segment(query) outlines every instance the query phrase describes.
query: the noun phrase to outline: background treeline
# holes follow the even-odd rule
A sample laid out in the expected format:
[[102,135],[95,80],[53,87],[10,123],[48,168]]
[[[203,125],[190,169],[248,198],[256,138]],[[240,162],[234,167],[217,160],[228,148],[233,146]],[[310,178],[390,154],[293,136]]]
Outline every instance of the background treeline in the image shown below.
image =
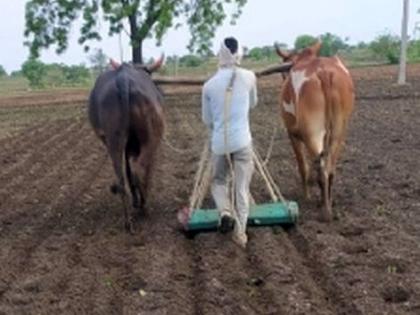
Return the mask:
[[[0,79],[3,83],[8,80],[25,81],[28,86],[32,88],[79,87],[89,86],[97,75],[107,68],[108,58],[101,50],[96,50],[89,58],[89,65],[83,64],[78,65],[52,64],[46,64],[36,59],[29,59],[22,66],[20,70],[8,74],[0,64]],[[350,67],[357,67],[381,64],[395,64],[399,63],[400,43],[400,37],[390,34],[382,34],[370,42],[361,42],[355,45],[351,45],[348,38],[343,38],[331,33],[327,33],[318,37],[324,42],[320,55],[327,56],[339,54]],[[168,56],[164,67],[160,73],[169,75],[208,74],[215,70],[218,65],[214,53],[203,56],[189,54],[182,56]],[[279,61],[273,45],[259,47],[245,47],[245,57],[243,63],[245,67],[254,68],[262,67]],[[297,37],[292,48],[285,44],[275,43],[283,49],[301,49],[315,42],[318,38],[311,35],[304,34]],[[408,56],[408,61],[412,63],[420,62],[420,40],[413,39],[409,41]]]
[[[349,39],[340,37],[329,32],[318,37],[322,40],[323,45],[321,51],[321,56],[331,56],[338,54],[342,56],[351,67],[379,64],[396,64],[399,62],[400,47],[400,37],[390,34],[384,34],[379,36],[374,40],[370,42],[361,42],[355,45],[348,44]],[[245,61],[254,62],[277,61],[278,57],[276,53],[273,45],[259,47],[245,48]],[[167,59],[167,67],[168,64],[177,62],[179,67],[198,67],[208,62],[212,56],[207,56],[201,57],[193,55],[188,55],[182,57],[172,56]],[[276,44],[284,49],[303,49],[316,41],[318,38],[310,35],[302,35],[297,37],[293,47],[289,47],[285,44],[281,43]],[[408,54],[409,62],[420,62],[420,40],[410,40],[409,45]]]

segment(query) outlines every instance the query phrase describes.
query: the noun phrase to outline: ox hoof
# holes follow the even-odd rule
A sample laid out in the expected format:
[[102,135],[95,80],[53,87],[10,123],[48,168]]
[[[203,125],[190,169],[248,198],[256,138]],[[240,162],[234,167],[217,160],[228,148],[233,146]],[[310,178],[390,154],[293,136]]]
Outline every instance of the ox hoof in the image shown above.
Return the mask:
[[138,207],[140,208],[135,208],[136,210],[133,214],[133,218],[136,222],[140,222],[143,218],[144,219],[148,217],[148,211],[143,207]]
[[125,228],[128,233],[133,235],[135,232],[134,226],[132,222],[131,221],[129,222],[125,222]]
[[320,221],[322,222],[329,223],[333,221],[333,216],[331,212],[329,211],[323,211],[323,212],[320,217]]
[[110,189],[111,193],[116,194],[124,194],[124,190],[120,185],[116,184],[112,184],[110,187]]
[[149,217],[149,212],[147,208],[143,206],[139,209],[139,211],[138,212],[140,216],[140,217],[145,218]]
[[133,197],[132,206],[133,208],[138,210],[141,211],[142,209],[142,204],[138,199],[134,199]]

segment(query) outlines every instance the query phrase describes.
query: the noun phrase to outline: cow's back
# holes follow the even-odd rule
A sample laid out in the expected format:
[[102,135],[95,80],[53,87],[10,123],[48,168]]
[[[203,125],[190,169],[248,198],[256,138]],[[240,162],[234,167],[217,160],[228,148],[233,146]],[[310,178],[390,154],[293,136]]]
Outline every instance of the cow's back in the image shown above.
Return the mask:
[[331,133],[335,137],[343,137],[343,132],[347,125],[348,120],[353,110],[355,97],[353,81],[350,73],[338,57],[331,57],[329,58],[320,58],[321,61],[317,76],[321,85],[325,101],[325,115],[327,132]]
[[[124,124],[128,133],[131,127],[143,128],[145,133],[152,132],[153,125],[158,125],[157,128],[163,124],[163,115],[161,106],[162,102],[162,96],[159,90],[155,85],[148,74],[143,71],[140,71],[129,65],[122,65],[118,70],[110,70],[100,75],[97,79],[90,95],[89,104],[89,118],[92,125],[98,134],[104,133],[101,131],[110,124],[115,125],[117,116],[127,115],[127,124]],[[125,114],[123,100],[127,96],[128,110]]]
[[323,148],[324,137],[329,130],[332,121],[347,120],[353,108],[354,96],[352,79],[349,72],[337,57],[324,58],[322,57],[313,57],[298,63],[294,66],[285,81],[282,89],[280,101],[283,119],[289,132],[311,144],[311,148],[314,153],[319,153]]
[[151,79],[147,73],[143,71],[139,71],[131,67],[127,67],[127,72],[126,73],[129,80],[130,118],[130,130],[136,130],[139,141],[145,144],[157,145],[160,141],[164,130],[164,115],[162,106],[163,102],[163,97],[161,92]]
[[331,88],[332,94],[332,103],[333,109],[338,108],[339,110],[339,114],[346,118],[350,115],[353,110],[355,97],[354,90],[354,85],[352,77],[348,69],[344,65],[338,57],[329,58],[329,70],[332,74],[332,84]]

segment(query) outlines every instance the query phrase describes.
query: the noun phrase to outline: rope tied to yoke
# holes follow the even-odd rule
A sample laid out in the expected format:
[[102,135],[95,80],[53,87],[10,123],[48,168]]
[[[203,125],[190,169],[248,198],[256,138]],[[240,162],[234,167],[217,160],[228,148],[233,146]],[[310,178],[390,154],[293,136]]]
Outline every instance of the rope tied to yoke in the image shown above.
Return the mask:
[[202,151],[200,159],[198,165],[198,169],[195,177],[193,190],[190,199],[189,205],[190,209],[196,209],[201,207],[204,197],[207,192],[211,177],[211,173],[210,152],[210,144],[209,140],[207,140]]

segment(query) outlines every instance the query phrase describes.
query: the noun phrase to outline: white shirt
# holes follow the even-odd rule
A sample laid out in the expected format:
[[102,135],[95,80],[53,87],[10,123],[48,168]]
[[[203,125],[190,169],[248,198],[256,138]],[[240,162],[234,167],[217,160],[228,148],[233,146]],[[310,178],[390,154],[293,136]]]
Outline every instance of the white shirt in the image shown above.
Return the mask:
[[212,78],[206,82],[203,88],[202,97],[202,116],[203,122],[211,129],[211,148],[213,153],[220,155],[227,153],[233,153],[251,144],[252,140],[249,123],[249,110],[257,105],[257,96],[256,77],[253,72],[242,68],[236,68],[236,76],[233,87],[230,110],[228,117],[227,143],[225,145],[225,128],[224,117],[225,95],[227,89],[233,73],[233,67],[227,68],[220,68]]

